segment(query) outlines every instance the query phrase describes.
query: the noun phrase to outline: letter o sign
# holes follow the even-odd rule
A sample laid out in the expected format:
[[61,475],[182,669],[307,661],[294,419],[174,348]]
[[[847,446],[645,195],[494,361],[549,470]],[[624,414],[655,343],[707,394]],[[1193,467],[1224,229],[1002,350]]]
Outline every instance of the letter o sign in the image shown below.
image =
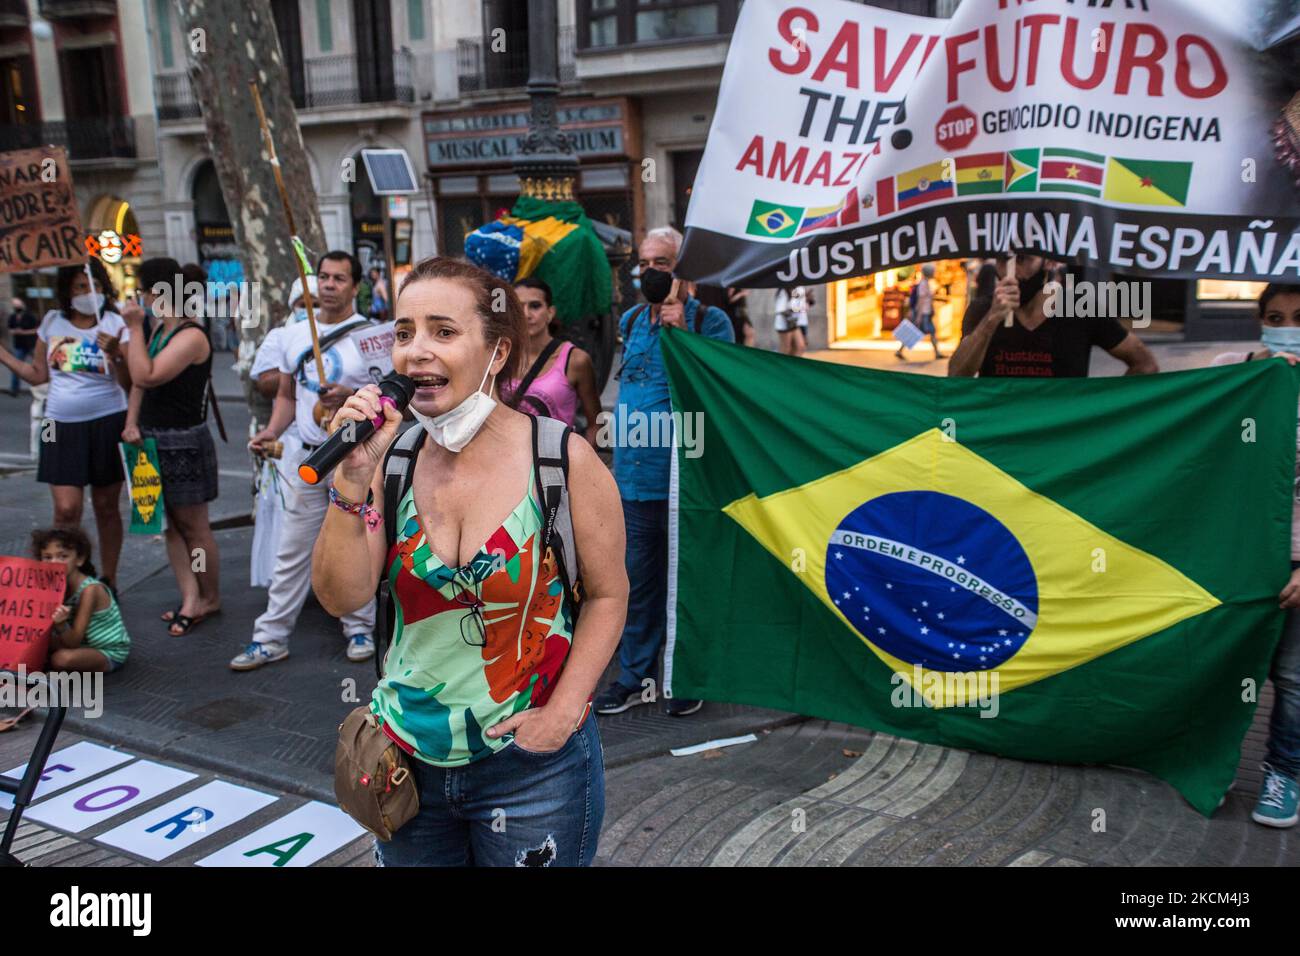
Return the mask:
[[[73,807],[80,812],[99,812],[110,809],[137,797],[140,792],[138,788],[123,784],[106,788],[87,795],[76,802]],[[98,797],[120,791],[125,795],[110,802],[99,805],[91,805],[91,801]]]

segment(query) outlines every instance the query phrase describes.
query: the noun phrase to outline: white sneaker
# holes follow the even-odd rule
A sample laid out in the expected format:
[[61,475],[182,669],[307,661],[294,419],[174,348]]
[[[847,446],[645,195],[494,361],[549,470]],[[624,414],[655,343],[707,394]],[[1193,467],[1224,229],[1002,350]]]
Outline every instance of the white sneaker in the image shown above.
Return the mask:
[[372,636],[367,634],[354,634],[348,638],[347,657],[350,661],[359,662],[371,659],[376,651]]
[[254,670],[266,664],[285,659],[290,654],[287,643],[274,642],[264,643],[251,642],[241,653],[231,660],[229,665],[232,670],[239,671]]

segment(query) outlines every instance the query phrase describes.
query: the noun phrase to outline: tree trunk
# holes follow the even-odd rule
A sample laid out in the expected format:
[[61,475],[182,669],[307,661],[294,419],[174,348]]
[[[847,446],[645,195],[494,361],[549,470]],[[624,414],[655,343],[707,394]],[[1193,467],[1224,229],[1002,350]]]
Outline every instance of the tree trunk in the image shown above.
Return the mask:
[[248,375],[253,353],[269,329],[280,323],[288,313],[287,295],[298,274],[290,231],[249,88],[250,80],[258,85],[298,235],[312,255],[324,252],[324,236],[315,194],[270,0],[176,0],[185,36],[189,76],[204,119],[209,150],[232,221],[247,280],[255,292],[253,314],[244,313],[240,330],[239,367],[254,418],[261,410]]

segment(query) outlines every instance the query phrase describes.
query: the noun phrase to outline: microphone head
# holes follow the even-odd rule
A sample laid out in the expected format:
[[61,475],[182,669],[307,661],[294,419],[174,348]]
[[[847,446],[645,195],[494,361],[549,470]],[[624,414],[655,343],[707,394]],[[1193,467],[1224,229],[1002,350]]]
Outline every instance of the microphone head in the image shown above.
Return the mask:
[[385,376],[379,383],[380,392],[391,399],[399,412],[406,409],[414,395],[416,388],[414,381],[409,377],[394,371]]

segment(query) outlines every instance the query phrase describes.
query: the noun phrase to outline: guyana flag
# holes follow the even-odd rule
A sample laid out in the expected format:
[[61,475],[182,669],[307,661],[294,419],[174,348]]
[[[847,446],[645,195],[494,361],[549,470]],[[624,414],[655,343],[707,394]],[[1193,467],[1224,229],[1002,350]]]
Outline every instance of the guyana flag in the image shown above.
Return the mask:
[[751,704],[860,725],[911,739],[1030,760],[1124,765],[1149,771],[1174,785],[1201,813],[1210,814],[1231,782],[1283,622],[1277,596],[1288,579],[1299,379],[1283,361],[1149,376],[1038,381],[943,378],[878,371],[780,356],[666,329],[662,338],[675,415],[693,415],[695,446],[678,448],[674,469],[667,689],[675,696]]

